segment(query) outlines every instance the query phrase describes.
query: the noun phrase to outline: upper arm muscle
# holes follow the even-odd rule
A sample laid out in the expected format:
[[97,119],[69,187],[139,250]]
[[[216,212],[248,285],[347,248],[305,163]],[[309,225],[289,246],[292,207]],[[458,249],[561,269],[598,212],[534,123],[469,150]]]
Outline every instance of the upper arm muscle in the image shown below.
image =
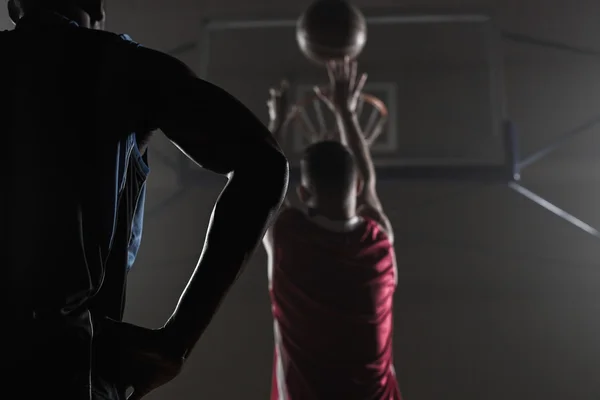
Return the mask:
[[383,207],[379,198],[374,188],[366,188],[360,198],[359,204],[360,204],[358,212],[361,216],[370,218],[376,221],[388,235],[389,239],[393,244],[394,240],[394,234],[392,225],[390,221],[383,210]]
[[204,167],[217,173],[226,174],[232,172],[245,155],[259,160],[262,156],[280,151],[267,128],[242,104],[222,89],[199,78],[184,64],[176,59],[160,52],[140,47],[137,54],[137,98],[143,109],[143,114],[151,126],[161,129],[172,142],[194,161]]

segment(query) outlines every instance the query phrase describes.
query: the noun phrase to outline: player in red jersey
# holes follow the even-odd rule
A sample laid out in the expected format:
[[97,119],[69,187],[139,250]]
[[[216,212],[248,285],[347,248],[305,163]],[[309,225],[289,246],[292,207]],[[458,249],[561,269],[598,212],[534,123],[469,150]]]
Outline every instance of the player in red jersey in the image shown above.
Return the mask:
[[[286,204],[263,240],[269,259],[269,284],[274,320],[275,351],[271,400],[318,400],[322,399],[367,400],[400,400],[401,396],[393,367],[393,296],[396,285],[396,269],[392,227],[384,212],[376,191],[376,174],[367,144],[364,139],[356,116],[357,100],[366,79],[365,75],[357,79],[356,64],[347,60],[327,66],[331,82],[330,97],[316,92],[336,115],[341,141],[324,141],[310,145],[305,151],[301,163],[301,182],[297,190],[304,210]],[[286,112],[284,90],[272,90],[269,105],[272,132],[277,137],[282,133]]]

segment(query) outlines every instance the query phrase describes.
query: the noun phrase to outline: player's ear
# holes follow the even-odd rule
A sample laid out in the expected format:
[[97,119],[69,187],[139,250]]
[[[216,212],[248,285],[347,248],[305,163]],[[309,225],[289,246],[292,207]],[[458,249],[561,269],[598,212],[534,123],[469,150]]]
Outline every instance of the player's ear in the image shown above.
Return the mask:
[[8,12],[10,18],[15,25],[21,18],[22,16],[22,10],[17,0],[9,0],[7,4]]
[[91,28],[95,30],[105,30],[105,20],[101,20],[103,21],[91,21]]
[[78,0],[78,6],[89,15],[93,28],[99,29],[104,23],[105,17],[104,0]]

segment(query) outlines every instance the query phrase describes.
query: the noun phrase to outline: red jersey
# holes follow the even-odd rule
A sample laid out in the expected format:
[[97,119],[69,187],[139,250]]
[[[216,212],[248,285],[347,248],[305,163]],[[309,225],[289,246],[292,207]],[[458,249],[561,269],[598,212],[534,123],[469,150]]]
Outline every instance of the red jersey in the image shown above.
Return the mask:
[[351,231],[339,232],[328,230],[315,223],[299,210],[291,208],[283,211],[273,226],[273,247],[270,291],[275,333],[275,354],[271,400],[318,400],[322,399],[367,400],[402,400],[393,368],[392,340],[393,322],[393,296],[396,284],[396,267],[393,247],[386,234],[375,221],[368,219]]

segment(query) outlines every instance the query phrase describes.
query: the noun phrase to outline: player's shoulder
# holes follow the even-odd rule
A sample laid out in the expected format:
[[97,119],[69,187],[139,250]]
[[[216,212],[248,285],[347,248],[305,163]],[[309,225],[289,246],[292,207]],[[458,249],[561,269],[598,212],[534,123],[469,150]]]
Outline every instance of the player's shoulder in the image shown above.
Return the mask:
[[186,76],[184,77],[195,76],[193,72],[187,65],[175,57],[164,52],[145,46],[134,39],[128,34],[89,30],[91,34],[95,34],[108,45],[107,49],[109,54],[113,49],[121,55],[125,55],[132,62],[136,65],[142,65],[146,68],[150,68],[156,74],[155,78],[175,77]]
[[[146,47],[127,34],[96,30],[86,29],[80,29],[82,36],[80,36],[80,45],[84,47],[85,51],[94,55],[105,64],[106,68],[110,70],[115,68],[123,73],[127,70],[131,74],[136,77],[148,69],[151,69],[153,75],[157,75],[159,70],[169,72],[174,69],[171,63],[166,60],[167,56],[163,53]],[[144,65],[144,69],[139,68]]]
[[129,35],[123,34],[108,31],[89,29],[81,28],[77,30],[79,34],[93,40],[110,45],[121,46],[130,45],[135,43],[137,45]]
[[394,237],[393,228],[390,221],[383,211],[382,209],[365,204],[359,208],[358,213],[360,216],[371,223],[375,229],[374,232],[380,235],[386,236],[388,240],[392,243],[394,242]]
[[373,242],[387,242],[391,245],[393,245],[393,237],[389,233],[385,226],[377,218],[373,218],[367,215],[363,215],[362,217],[365,222],[365,234],[364,239]]

